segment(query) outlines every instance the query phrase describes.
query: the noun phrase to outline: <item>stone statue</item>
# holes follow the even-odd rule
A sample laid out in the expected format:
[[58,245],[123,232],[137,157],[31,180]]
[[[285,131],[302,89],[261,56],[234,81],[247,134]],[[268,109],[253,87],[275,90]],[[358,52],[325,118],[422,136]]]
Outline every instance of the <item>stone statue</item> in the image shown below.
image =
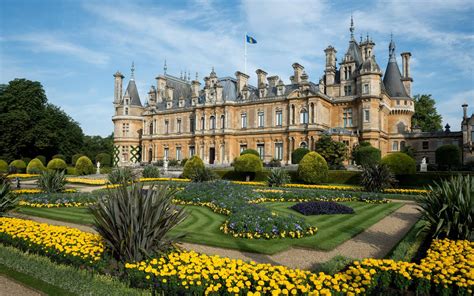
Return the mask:
[[166,175],[168,171],[168,160],[166,156],[163,161],[163,170]]
[[420,172],[427,172],[427,166],[426,157],[424,157],[423,156],[422,161],[420,165]]
[[426,164],[426,157],[423,157],[422,160],[421,164],[422,162],[422,164]]
[[98,160],[96,165],[97,167],[96,174],[100,174],[100,166],[101,166],[99,161]]

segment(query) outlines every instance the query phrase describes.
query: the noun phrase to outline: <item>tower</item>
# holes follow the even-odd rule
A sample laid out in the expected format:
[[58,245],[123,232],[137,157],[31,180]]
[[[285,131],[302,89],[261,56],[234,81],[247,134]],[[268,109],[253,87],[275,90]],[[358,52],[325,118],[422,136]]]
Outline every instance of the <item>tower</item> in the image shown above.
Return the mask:
[[408,95],[411,96],[411,87],[413,80],[411,76],[410,75],[410,61],[411,53],[409,52],[403,52],[402,54],[401,52],[402,60],[402,81]]
[[123,95],[122,86],[124,76],[118,71],[113,75],[114,77],[114,104],[120,104],[122,100],[122,93]]

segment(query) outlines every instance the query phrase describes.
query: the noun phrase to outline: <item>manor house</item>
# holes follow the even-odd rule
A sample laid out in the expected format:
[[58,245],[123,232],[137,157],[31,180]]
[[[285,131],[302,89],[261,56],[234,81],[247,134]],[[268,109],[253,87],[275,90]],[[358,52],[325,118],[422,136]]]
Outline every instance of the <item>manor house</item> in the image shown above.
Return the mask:
[[256,70],[257,86],[249,85],[249,74],[237,71],[234,77],[218,76],[214,69],[204,79],[203,87],[197,78],[191,81],[189,74],[179,77],[167,74],[165,63],[164,74],[156,76],[156,85],[150,87],[146,104],[142,104],[132,72],[125,94],[122,89],[124,76],[119,72],[115,73],[114,103],[115,113],[112,119],[114,123],[114,163],[118,165],[129,165],[140,162],[155,162],[166,158],[180,160],[197,154],[208,164],[228,165],[246,148],[256,149],[265,163],[277,158],[284,164],[291,163],[291,153],[298,147],[314,148],[314,144],[322,134],[330,134],[335,140],[344,142],[351,148],[360,141],[367,141],[382,151],[382,155],[395,151],[399,151],[408,139],[407,135],[411,130],[411,118],[414,112],[414,103],[411,96],[412,80],[410,73],[410,52],[401,52],[401,72],[398,66],[394,40],[390,40],[388,61],[384,73],[374,55],[375,44],[369,36],[357,42],[354,36],[354,26],[351,22],[349,43],[341,59],[337,62],[337,50],[330,45],[325,49],[326,61],[323,75],[317,82],[311,81],[303,66],[298,63],[292,65],[293,73],[287,85],[279,76],[270,76],[262,69]]

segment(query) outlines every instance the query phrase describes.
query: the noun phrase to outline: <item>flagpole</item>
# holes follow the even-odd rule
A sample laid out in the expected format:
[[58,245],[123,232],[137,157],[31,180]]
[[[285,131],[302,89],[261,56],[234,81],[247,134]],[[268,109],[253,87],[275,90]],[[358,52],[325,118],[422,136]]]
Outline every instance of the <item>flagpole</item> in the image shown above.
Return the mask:
[[247,74],[247,32],[245,33],[244,42],[244,73]]

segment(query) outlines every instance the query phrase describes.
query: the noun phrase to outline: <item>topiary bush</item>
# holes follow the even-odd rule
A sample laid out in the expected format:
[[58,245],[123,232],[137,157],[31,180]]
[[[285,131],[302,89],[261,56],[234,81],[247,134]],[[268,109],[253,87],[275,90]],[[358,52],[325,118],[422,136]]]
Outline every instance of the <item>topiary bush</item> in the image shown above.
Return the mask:
[[413,174],[416,172],[416,161],[406,154],[401,152],[397,152],[391,153],[383,157],[380,163],[388,166],[392,172],[396,175]]
[[29,174],[39,174],[47,169],[39,159],[35,158],[36,159],[32,159],[28,164],[26,171]]
[[50,170],[60,171],[64,171],[67,169],[67,165],[65,161],[59,158],[57,158],[49,161],[47,167]]
[[299,148],[295,150],[294,150],[291,155],[291,160],[292,164],[298,164],[305,155],[310,152],[310,150],[306,148]]
[[99,163],[100,161],[101,167],[110,167],[112,164],[112,158],[110,154],[106,153],[99,153],[99,155],[98,153],[95,159],[97,164],[98,161]]
[[84,154],[78,153],[76,154],[74,154],[71,159],[71,162],[73,166],[75,166],[77,161],[80,157],[84,156]]
[[263,166],[262,162],[258,156],[257,156],[252,153],[248,153],[240,156],[235,159],[234,164],[234,170],[237,172],[241,172],[246,174],[246,180],[249,181],[252,176],[255,176],[255,173],[260,172],[263,170]]
[[65,162],[67,162],[66,156],[62,154],[57,154],[53,156],[52,159],[61,159]]
[[46,166],[47,165],[47,161],[46,157],[42,155],[37,155],[39,156],[34,157],[40,160],[42,162],[43,166]]
[[92,161],[86,156],[81,156],[77,161],[75,166],[76,170],[76,173],[79,175],[84,175],[93,174],[95,171]]
[[145,178],[159,178],[160,176],[160,171],[158,167],[150,165],[146,165],[148,166],[145,166],[143,172],[142,171],[142,176]]
[[183,158],[181,161],[180,165],[181,165],[183,168],[188,160],[187,158]]
[[205,167],[203,161],[196,155],[195,155],[189,159],[185,164],[184,168],[183,169],[183,176],[184,178],[188,178],[190,179],[194,173],[196,169],[204,169]]
[[357,164],[362,166],[373,165],[377,164],[380,162],[381,158],[381,151],[378,149],[374,147],[370,146],[362,146],[357,149],[354,153],[354,159]]
[[453,145],[451,144],[449,145],[444,145],[436,149],[435,154],[436,163],[440,169],[445,169],[450,170],[454,167],[460,166],[461,162],[461,153],[460,149],[457,145]]
[[218,178],[217,174],[212,171],[212,170],[208,168],[194,167],[192,171],[190,177],[190,179],[194,182],[205,182],[214,180]]
[[15,160],[11,162],[9,166],[10,167],[9,170],[11,172],[14,170],[15,173],[25,173],[26,171],[26,167],[27,167],[26,163],[22,160]]
[[316,152],[311,152],[306,154],[300,162],[298,168],[298,174],[300,179],[307,183],[314,184],[319,184],[325,182],[328,176],[328,166],[326,161],[321,155]]
[[260,154],[258,153],[259,152],[253,149],[246,149],[244,150],[240,153],[241,157],[242,155],[251,154],[256,156],[260,158]]
[[0,173],[7,173],[8,171],[8,163],[5,161],[0,159]]

